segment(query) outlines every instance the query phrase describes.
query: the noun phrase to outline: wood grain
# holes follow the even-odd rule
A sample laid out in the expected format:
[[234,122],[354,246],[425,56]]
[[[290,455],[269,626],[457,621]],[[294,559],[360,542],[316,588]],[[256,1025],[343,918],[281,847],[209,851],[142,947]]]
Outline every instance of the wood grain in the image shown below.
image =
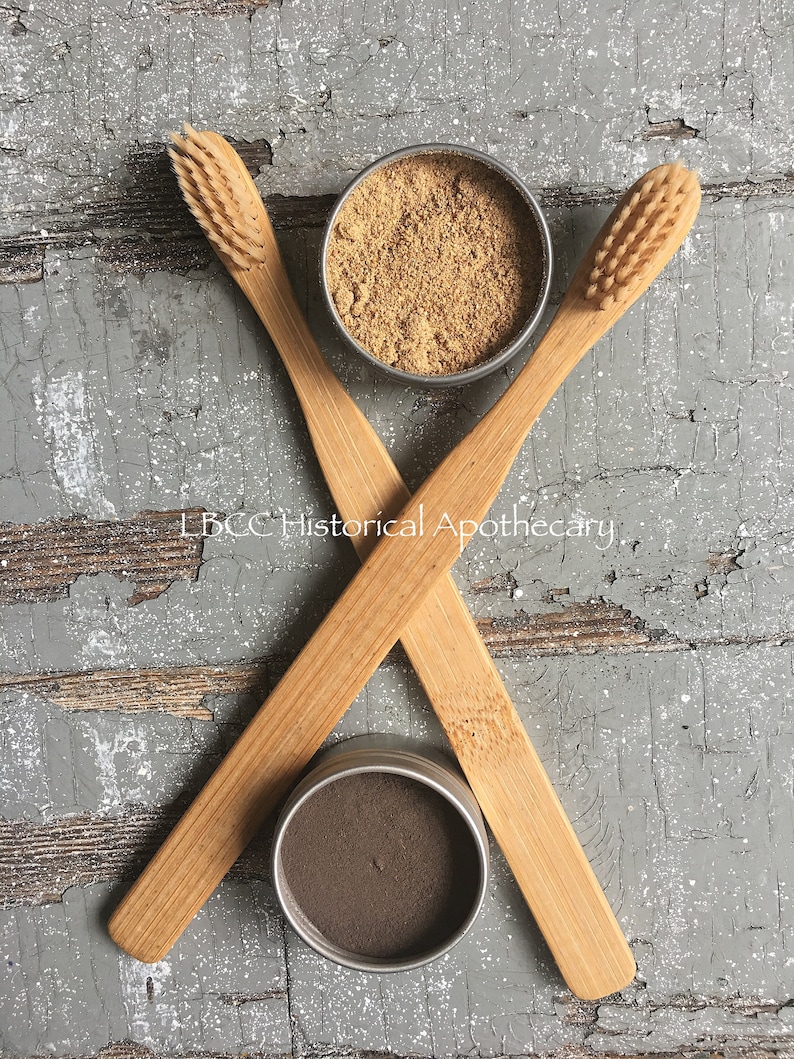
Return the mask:
[[530,656],[550,654],[593,654],[603,651],[621,652],[642,651],[670,651],[690,647],[662,630],[649,630],[639,618],[620,606],[599,599],[586,602],[565,604],[559,611],[529,614],[521,612],[509,618],[480,620],[479,626],[486,645],[495,656]]
[[15,284],[37,282],[43,280],[45,247],[42,243],[26,242],[24,236],[21,242],[4,245],[0,242],[0,283],[7,284]]
[[222,666],[195,666],[107,670],[46,674],[0,674],[0,688],[10,692],[29,693],[53,703],[64,710],[93,712],[110,710],[133,713],[156,711],[211,721],[214,713],[202,703],[206,696],[240,693],[262,696],[267,686],[267,667],[264,662],[254,663],[226,664]]
[[[30,693],[68,711],[114,711],[134,713],[153,710],[210,721],[214,713],[202,704],[206,696],[228,694],[259,694],[268,683],[268,669],[283,670],[286,660],[270,658],[247,663],[60,672],[0,673],[0,689],[10,693]],[[517,658],[580,654],[691,650],[693,645],[662,632],[649,632],[640,619],[618,606],[601,600],[563,605],[558,612],[521,613],[505,618],[480,618],[475,624],[488,650],[495,657]],[[775,642],[787,638],[785,632],[775,635]]]
[[[54,210],[38,210],[31,216],[24,209],[6,216],[6,227],[13,223],[16,232],[0,237],[0,283],[36,282],[43,278],[43,260],[47,251],[88,246],[96,246],[99,259],[118,272],[144,272],[164,269],[179,272],[208,266],[212,256],[188,212],[172,174],[166,150],[161,143],[137,145],[130,150],[116,184],[106,182],[97,198],[87,202],[74,202]],[[272,161],[270,147],[264,140],[236,144],[241,156],[254,173]],[[288,225],[306,213],[303,204],[282,200],[274,205],[275,215]]]
[[[42,823],[0,820],[0,905],[4,908],[41,905],[60,901],[65,891],[71,886],[86,886],[102,882],[122,883],[130,880],[163,840],[179,817],[183,807],[177,805],[158,809],[130,806],[111,816],[85,812]],[[267,878],[270,829],[265,828],[234,866],[230,875],[238,879]]]
[[157,6],[170,14],[187,14],[214,17],[229,17],[250,16],[254,11],[263,9],[268,6],[271,0],[158,0]]
[[[100,260],[116,273],[162,271],[181,273],[209,266],[213,257],[196,223],[189,214],[172,173],[164,144],[152,143],[133,146],[124,164],[125,175],[116,187],[108,183],[98,201],[66,203],[56,211],[37,210],[34,216],[20,210],[14,219],[15,233],[0,235],[0,285],[42,281],[46,251],[95,246]],[[274,227],[283,230],[323,226],[337,196],[309,194],[295,197],[266,196],[266,206]],[[762,179],[712,181],[702,186],[704,200],[794,196],[794,177],[786,174]],[[585,206],[612,207],[618,198],[618,192],[604,185],[583,188],[553,186],[536,188],[536,196],[545,209],[567,211]],[[231,141],[253,175],[272,163],[272,150],[265,140],[247,142]],[[677,121],[650,124],[646,136],[679,139]],[[196,9],[215,0],[184,0],[186,9]],[[229,15],[236,0],[229,0]]]
[[146,511],[130,518],[111,521],[99,521],[81,517],[53,520],[33,524],[0,526],[0,604],[33,603],[63,598],[79,576],[107,573],[134,584],[135,589],[128,601],[131,606],[157,597],[176,580],[196,580],[205,536],[202,521],[203,508],[180,511]]
[[[682,640],[675,653],[606,645],[590,657],[554,657],[524,633],[527,612],[560,609],[599,592],[611,561],[584,548],[541,551],[505,539],[475,548],[455,573],[468,602],[498,625],[498,653],[527,723],[542,723],[549,760],[567,762],[565,801],[631,938],[642,976],[636,985],[603,1003],[572,1003],[505,877],[497,877],[477,941],[414,983],[350,981],[284,936],[263,883],[227,885],[166,965],[147,969],[113,951],[102,916],[114,882],[69,888],[62,904],[6,911],[1,1036],[13,1056],[150,1059],[293,1055],[306,1059],[428,1056],[671,1057],[783,1059],[792,1049],[791,817],[793,584],[791,327],[792,223],[791,16],[786,4],[626,3],[607,18],[597,5],[335,5],[271,4],[250,18],[206,14],[214,0],[172,0],[191,9],[172,15],[166,0],[143,4],[29,4],[14,0],[0,8],[4,58],[3,236],[21,236],[3,286],[4,520],[19,523],[68,514],[73,500],[48,463],[30,380],[83,371],[96,407],[116,412],[114,430],[84,423],[111,483],[132,480],[136,453],[148,467],[161,456],[160,408],[180,407],[184,380],[203,374],[203,437],[222,433],[240,369],[272,366],[270,343],[251,340],[251,312],[235,327],[238,303],[192,221],[174,218],[174,241],[128,225],[112,230],[82,226],[88,199],[126,201],[118,166],[188,116],[242,139],[265,136],[274,156],[256,181],[264,195],[276,186],[306,210],[312,229],[286,228],[283,249],[318,338],[414,483],[481,408],[493,386],[460,395],[440,416],[354,367],[327,325],[316,299],[316,248],[322,201],[312,216],[304,197],[340,189],[350,174],[386,149],[458,135],[504,160],[542,191],[564,276],[584,231],[611,208],[628,167],[679,156],[702,172],[709,204],[690,247],[635,315],[572,378],[523,453],[512,480],[545,510],[560,485],[559,510],[614,515],[637,548],[615,544],[615,581],[604,596]],[[211,727],[200,720],[59,713],[26,696],[7,694],[3,768],[10,793],[21,784],[47,820],[113,796],[113,786],[84,784],[95,741],[150,731],[140,759],[153,778],[137,788],[127,767],[109,778],[157,805],[174,764],[168,736]],[[121,615],[136,643],[133,661],[87,656],[63,601],[3,608],[7,669],[163,664],[157,616],[172,612],[166,596]],[[329,504],[315,473],[293,489],[296,470],[311,470],[293,396],[277,367],[273,385],[248,401],[257,442],[275,409],[289,408],[292,429],[275,431],[241,458],[248,502],[264,509]],[[343,729],[425,719],[424,705],[401,665],[388,665]],[[124,513],[175,506],[174,495],[217,507],[240,493],[225,461],[214,493],[195,464],[180,464]],[[124,367],[149,326],[171,359],[144,378],[140,406],[153,414],[116,450],[116,428],[131,411]],[[203,568],[190,594],[207,631],[202,647],[176,628],[170,660],[218,661],[240,656],[209,628],[217,584]],[[326,598],[338,550],[300,549],[300,569],[278,576],[278,600]],[[726,552],[747,545],[740,569],[713,577],[700,598],[707,551]],[[262,597],[255,577],[215,615],[244,623]],[[511,570],[523,595],[481,595],[470,583],[495,570]],[[114,616],[86,581],[80,587],[94,627],[113,635]],[[53,737],[40,768],[50,781],[28,782],[27,751]],[[170,298],[181,293],[197,310],[186,326],[172,326]],[[73,224],[71,245],[47,245],[40,230]],[[177,253],[178,232],[190,241],[203,271],[181,276],[191,258]],[[603,686],[632,723],[618,734]],[[225,368],[213,383],[205,354],[217,345]],[[555,689],[568,696],[567,729],[557,725]],[[593,799],[599,837],[578,816]],[[545,601],[540,592],[570,584],[570,598]],[[170,271],[139,279],[133,270],[159,262]],[[575,648],[572,625],[559,629],[561,651]],[[271,987],[288,990],[288,1000],[256,1002]],[[108,363],[101,343],[103,314],[111,327]],[[651,122],[673,134],[643,138]],[[701,132],[677,139],[679,121]],[[265,951],[257,943],[262,923],[270,930]],[[682,527],[670,540],[666,512]]]

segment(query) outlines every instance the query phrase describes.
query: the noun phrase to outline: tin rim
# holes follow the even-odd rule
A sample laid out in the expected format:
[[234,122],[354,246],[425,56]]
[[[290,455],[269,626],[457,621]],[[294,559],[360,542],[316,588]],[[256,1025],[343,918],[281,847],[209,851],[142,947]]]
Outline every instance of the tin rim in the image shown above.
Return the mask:
[[[343,966],[362,971],[393,972],[414,969],[441,957],[458,943],[470,929],[479,915],[487,890],[489,875],[489,846],[487,833],[480,809],[470,789],[454,767],[443,755],[425,749],[419,750],[400,737],[359,736],[343,742],[322,754],[316,767],[298,783],[284,805],[276,825],[271,852],[271,877],[278,902],[288,922],[305,943],[325,957]],[[478,885],[472,905],[464,921],[444,940],[432,948],[406,957],[374,957],[346,950],[330,942],[303,913],[286,880],[281,860],[281,850],[290,823],[301,806],[322,788],[344,777],[371,772],[389,773],[409,778],[434,790],[455,808],[467,826],[477,855]]]
[[[325,302],[336,328],[348,344],[371,366],[382,373],[407,385],[431,388],[450,388],[478,380],[496,371],[508,362],[520,351],[537,328],[549,298],[553,269],[553,249],[548,223],[537,200],[522,179],[504,164],[486,153],[470,146],[447,143],[430,143],[401,148],[377,159],[364,168],[347,186],[338,197],[326,222],[320,249],[320,279]],[[532,313],[516,337],[502,350],[489,360],[460,372],[442,375],[427,375],[409,372],[389,365],[372,354],[351,335],[340,316],[328,286],[326,263],[328,249],[338,215],[351,193],[376,170],[401,158],[431,153],[448,153],[465,155],[478,161],[499,173],[521,194],[529,208],[537,225],[543,256],[543,263],[541,287]]]

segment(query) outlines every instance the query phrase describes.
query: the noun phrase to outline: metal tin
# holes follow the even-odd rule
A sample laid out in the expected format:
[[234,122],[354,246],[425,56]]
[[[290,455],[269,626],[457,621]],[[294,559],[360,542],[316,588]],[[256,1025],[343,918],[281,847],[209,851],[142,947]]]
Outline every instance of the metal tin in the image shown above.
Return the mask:
[[[273,839],[271,857],[271,875],[276,895],[285,917],[299,936],[317,952],[341,965],[364,971],[390,972],[409,970],[438,958],[454,946],[469,930],[479,914],[487,890],[489,871],[489,845],[487,832],[478,804],[459,770],[440,753],[425,749],[419,750],[410,740],[397,736],[369,735],[349,739],[318,755],[316,765],[293,789],[278,818]],[[286,880],[281,858],[283,842],[291,821],[301,806],[324,786],[341,778],[363,772],[385,772],[407,777],[427,786],[445,798],[458,812],[469,829],[477,855],[479,877],[474,900],[468,915],[456,931],[434,948],[411,957],[381,958],[348,951],[330,943],[303,913]]]
[[[323,294],[331,316],[341,335],[364,360],[382,373],[407,385],[430,388],[448,388],[479,380],[502,367],[523,347],[538,325],[547,303],[551,285],[553,262],[552,244],[547,222],[537,201],[523,181],[501,162],[484,153],[469,146],[439,143],[432,143],[402,148],[376,160],[358,174],[339,197],[326,223],[320,254],[320,271]],[[328,286],[326,267],[327,250],[339,212],[350,194],[376,169],[402,158],[437,152],[460,154],[475,159],[499,173],[521,194],[535,219],[542,246],[543,257],[542,282],[533,312],[515,339],[499,353],[487,361],[461,372],[437,376],[406,372],[386,364],[361,346],[346,328],[338,312]]]

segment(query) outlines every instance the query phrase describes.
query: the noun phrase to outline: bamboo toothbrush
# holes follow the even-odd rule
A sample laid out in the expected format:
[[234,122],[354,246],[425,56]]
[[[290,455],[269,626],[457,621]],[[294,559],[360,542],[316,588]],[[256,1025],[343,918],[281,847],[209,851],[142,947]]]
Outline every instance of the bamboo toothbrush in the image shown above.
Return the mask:
[[[411,619],[455,561],[460,549],[488,510],[536,418],[559,385],[586,352],[646,289],[679,247],[697,214],[701,195],[695,175],[676,165],[657,167],[638,181],[619,202],[579,267],[549,329],[526,366],[492,409],[446,458],[402,510],[401,519],[417,521],[423,512],[426,527],[448,523],[463,527],[460,540],[449,532],[381,539],[335,605],[111,918],[110,930],[116,941],[135,957],[151,963],[165,954],[257,831],[285,789],[295,779]],[[582,896],[578,885],[571,885],[568,865],[551,850],[536,849],[531,899],[554,910],[560,924],[570,923],[566,945],[576,956],[564,974],[576,994],[591,1000],[604,994],[579,961],[581,954],[605,944],[604,936],[588,938],[581,929],[577,908]],[[489,703],[483,699],[478,710],[456,720],[455,733],[477,740],[479,722]],[[219,216],[219,224],[229,226],[228,217]],[[633,968],[624,965],[627,981]]]
[[[627,943],[461,595],[447,573],[401,633],[404,647],[446,732],[495,836],[572,990],[606,995],[625,986],[634,975],[634,962]],[[300,399],[318,457],[341,517],[346,520],[387,519],[398,514],[410,495],[384,445],[323,358],[296,302],[266,209],[241,158],[222,136],[185,127],[184,137],[173,136],[172,160],[186,200],[229,272],[247,296],[274,340]],[[568,886],[578,894],[575,919],[534,881],[541,864],[549,858],[566,865]],[[361,535],[354,543],[362,559],[371,549],[375,537]]]

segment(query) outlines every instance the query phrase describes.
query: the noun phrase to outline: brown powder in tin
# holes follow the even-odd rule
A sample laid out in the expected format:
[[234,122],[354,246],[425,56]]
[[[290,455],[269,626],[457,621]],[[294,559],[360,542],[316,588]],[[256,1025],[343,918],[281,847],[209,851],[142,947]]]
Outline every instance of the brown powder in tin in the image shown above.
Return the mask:
[[377,169],[352,191],[339,213],[328,246],[326,266],[329,289],[344,325],[363,348],[385,363],[405,371],[428,375],[450,375],[491,359],[514,339],[534,310],[542,282],[543,250],[537,223],[523,195],[496,170],[464,154],[431,152],[396,160]]
[[346,951],[368,956],[393,958],[421,954],[434,948],[460,928],[475,902],[480,876],[480,865],[473,837],[458,811],[442,796],[429,787],[402,775],[375,772],[346,775],[318,789],[298,810],[284,833],[281,856],[285,879],[301,910],[327,940]]

